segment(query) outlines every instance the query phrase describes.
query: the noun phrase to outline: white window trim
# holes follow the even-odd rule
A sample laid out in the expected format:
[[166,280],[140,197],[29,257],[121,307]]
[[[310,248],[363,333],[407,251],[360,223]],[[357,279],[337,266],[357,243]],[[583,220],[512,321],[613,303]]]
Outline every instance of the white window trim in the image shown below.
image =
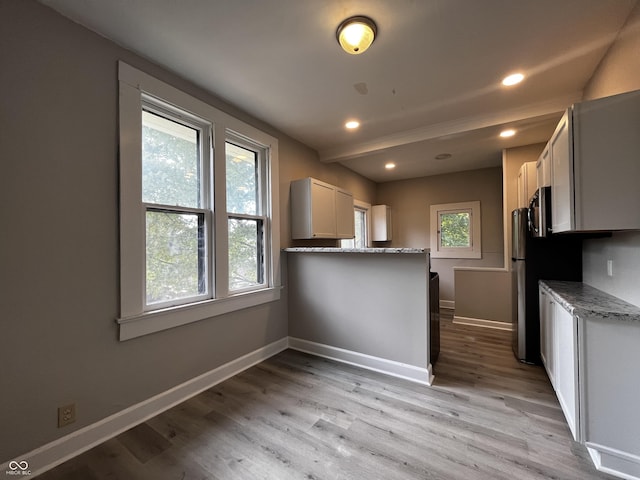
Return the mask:
[[[430,254],[432,258],[459,258],[478,259],[482,258],[481,237],[481,210],[479,201],[466,202],[432,205],[430,207]],[[465,210],[471,210],[471,231],[472,235],[470,248],[446,248],[440,247],[439,236],[439,214],[442,212],[449,212],[462,211]]]
[[[273,137],[123,62],[119,62],[120,134],[120,316],[117,320],[120,340],[126,340],[280,299],[280,250],[278,140]],[[213,126],[213,150],[218,153],[214,160],[214,224],[215,240],[213,244],[215,288],[214,299],[152,311],[144,312],[145,228],[141,189],[142,168],[141,153],[141,117],[143,95],[154,97],[211,122]],[[228,249],[226,203],[225,142],[229,134],[248,138],[266,148],[269,155],[266,188],[267,188],[265,210],[267,217],[269,237],[265,241],[267,287],[256,290],[228,293]]]

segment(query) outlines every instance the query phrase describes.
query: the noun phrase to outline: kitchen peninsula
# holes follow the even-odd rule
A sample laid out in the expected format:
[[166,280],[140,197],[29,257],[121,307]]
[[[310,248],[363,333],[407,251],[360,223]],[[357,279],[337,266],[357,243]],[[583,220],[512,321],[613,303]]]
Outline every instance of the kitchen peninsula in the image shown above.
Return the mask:
[[428,249],[402,248],[377,248],[351,249],[312,247],[312,248],[286,248],[290,347],[299,350],[429,385],[433,380],[429,341],[429,321],[430,317],[429,292],[430,258]]

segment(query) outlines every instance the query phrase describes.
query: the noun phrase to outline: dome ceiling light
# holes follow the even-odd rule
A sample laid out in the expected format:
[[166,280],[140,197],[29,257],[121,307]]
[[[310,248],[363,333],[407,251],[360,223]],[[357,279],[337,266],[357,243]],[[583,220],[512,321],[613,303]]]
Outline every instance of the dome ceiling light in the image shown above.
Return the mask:
[[353,16],[343,21],[338,27],[336,34],[337,39],[344,51],[350,54],[360,54],[368,49],[375,39],[377,32],[377,26],[373,20],[364,16]]

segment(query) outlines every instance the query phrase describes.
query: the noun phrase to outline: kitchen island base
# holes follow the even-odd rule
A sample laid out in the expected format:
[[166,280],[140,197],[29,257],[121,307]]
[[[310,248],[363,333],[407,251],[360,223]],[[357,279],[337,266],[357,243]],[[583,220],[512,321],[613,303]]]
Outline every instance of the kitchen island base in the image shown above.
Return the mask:
[[375,249],[353,250],[308,248],[287,249],[290,347],[299,350],[428,385],[433,381],[432,367],[429,358],[429,256],[427,249]]

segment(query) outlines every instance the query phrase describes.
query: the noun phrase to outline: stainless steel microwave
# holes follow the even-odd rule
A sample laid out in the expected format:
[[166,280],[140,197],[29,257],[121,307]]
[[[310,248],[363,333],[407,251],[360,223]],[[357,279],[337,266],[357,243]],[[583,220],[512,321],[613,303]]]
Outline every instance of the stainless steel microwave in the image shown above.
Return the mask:
[[532,236],[537,237],[546,237],[550,235],[552,231],[551,212],[551,187],[540,187],[531,198],[529,208],[529,229]]

